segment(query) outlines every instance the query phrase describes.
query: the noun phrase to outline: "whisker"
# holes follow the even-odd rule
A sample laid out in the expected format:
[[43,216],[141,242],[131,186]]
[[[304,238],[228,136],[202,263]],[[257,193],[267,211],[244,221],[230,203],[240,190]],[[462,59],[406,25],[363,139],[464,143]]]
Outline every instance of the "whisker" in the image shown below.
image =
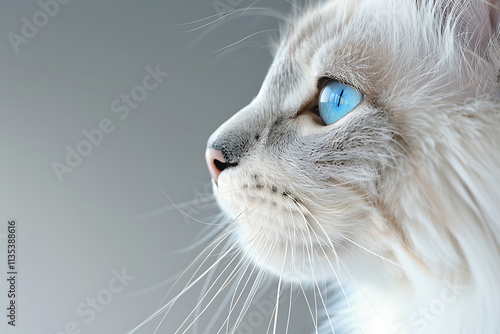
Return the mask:
[[[223,285],[223,286],[219,288],[219,289],[215,295],[212,299],[207,305],[196,319],[193,320],[193,322],[206,310],[221,291],[227,286],[226,282],[228,282],[231,278],[231,280],[236,276],[232,274],[236,269],[230,274],[230,276]],[[245,271],[246,271],[251,262],[250,258],[245,260],[245,258],[247,255],[248,251],[247,251],[236,266],[240,266],[240,270],[239,268],[238,273],[244,265],[247,264]],[[215,282],[219,280],[223,273],[227,268],[227,266],[224,270],[214,282],[214,284],[208,289],[211,290],[215,283]],[[245,261],[242,266],[241,263],[244,259]],[[183,332],[184,333],[188,330],[190,326]],[[241,253],[241,249],[238,253],[238,254]],[[243,274],[240,280],[240,282],[243,277]],[[228,266],[231,264],[229,263],[226,265]],[[191,314],[187,316],[189,317],[192,313],[191,311]]]
[[[146,319],[145,323],[160,315],[162,312],[166,311],[161,320],[160,325],[166,317],[176,301],[187,291],[201,280],[205,275],[213,270],[223,258],[222,256],[219,260],[218,260],[213,264],[202,274],[190,284],[186,285],[184,289],[174,297],[174,298],[164,305],[157,309],[153,315]],[[233,247],[228,250],[228,253],[232,248],[236,246],[235,245]]]
[[[222,260],[222,257],[219,259],[199,277],[195,281],[190,284],[191,281],[196,273],[207,259],[219,245],[235,231],[237,227],[230,231],[226,234],[222,234],[223,232],[228,230],[233,224],[236,221],[240,218],[241,214],[234,219],[234,220],[230,222],[226,228],[217,235],[215,240],[212,241],[188,266],[176,280],[166,294],[155,312],[141,323],[131,330],[126,333],[131,334],[135,332],[140,328],[153,319],[160,315],[162,312],[167,311],[172,307],[176,300],[180,297],[200,280],[215,266]],[[163,303],[172,290],[177,284],[179,281],[194,264],[211,246],[218,242],[218,243],[205,259],[200,265],[186,285],[182,291],[166,304],[162,306]],[[236,245],[236,244],[228,250],[228,252],[233,249]]]
[[403,267],[397,263],[390,260],[364,247],[355,242],[341,234],[339,234],[340,237],[348,241],[364,250],[373,255],[385,261],[398,267],[399,268],[403,269]]
[[281,292],[281,288],[282,280],[283,273],[286,262],[288,249],[288,240],[285,245],[285,249],[284,253],[285,253],[280,275],[279,279],[277,295],[276,300],[276,312],[274,318],[274,327],[273,334],[277,333],[276,332],[278,315],[279,307],[279,300]]
[[[314,298],[315,296],[316,318],[315,322],[317,325],[318,321],[317,319],[318,313],[318,309],[316,299],[316,288],[318,289],[319,297],[326,312],[328,310],[325,303],[316,278],[312,264],[312,258],[308,250],[309,263],[314,282]],[[312,231],[315,235],[315,231],[310,227],[309,223],[303,214],[301,213],[305,223],[311,228],[307,229],[310,244],[313,255],[314,255],[314,247],[310,231]],[[333,334],[336,334],[328,312],[326,314]],[[342,286],[332,265],[331,268],[338,280],[339,284],[343,290]],[[303,231],[301,229],[304,239],[304,243],[307,244]],[[327,257],[322,247],[320,247],[325,254],[325,257]],[[298,204],[294,201],[292,202],[297,205]],[[318,239],[317,234],[315,239]],[[345,297],[347,301],[347,296],[345,296]],[[293,220],[293,215],[292,218]]]
[[225,308],[225,306],[229,303],[232,296],[235,292],[237,283],[239,282],[246,272],[246,268],[244,271],[239,273],[240,274],[237,275],[242,277],[237,281],[233,282],[233,284],[229,291],[229,292],[225,297],[221,304],[213,316],[210,322],[205,328],[204,332],[202,333],[211,333],[211,330],[215,325],[217,321],[220,317]]
[[249,42],[240,45],[236,45],[227,49],[222,51],[212,59],[213,64],[214,63],[218,61],[228,54],[237,50],[247,48],[255,48],[247,52],[235,62],[235,66],[238,66],[244,58],[245,58],[253,53],[263,49],[267,49],[271,46],[267,45],[257,44],[258,45],[251,44]]
[[[188,32],[201,29],[207,26],[212,25],[210,27],[201,33],[190,43],[185,47],[181,53],[185,53],[219,26],[222,24],[222,19],[230,15],[228,14],[212,22],[205,24],[200,27],[186,31]],[[290,22],[288,17],[272,9],[256,7],[248,9],[244,16],[254,15],[258,15],[262,17],[268,17],[275,18],[282,21],[286,22],[289,24],[293,24],[293,22]],[[238,18],[233,16],[225,20],[224,23],[226,23],[233,19]],[[233,11],[231,14],[235,14],[239,11],[245,11],[245,9],[242,9]]]
[[[348,305],[351,312],[354,317],[358,327],[361,331],[361,327],[357,318],[352,308],[351,304],[343,286],[334,268],[330,261],[330,260],[321,244],[320,246],[319,246],[327,261],[331,269],[334,274],[337,281],[346,300]],[[299,207],[305,208],[308,212],[315,220],[317,224],[321,229],[329,242],[336,258],[339,258],[336,252],[332,242],[328,235],[321,225],[305,206],[299,203],[294,201],[295,204]],[[307,231],[312,231],[315,237],[318,241],[322,241],[312,227]],[[308,226],[309,224],[306,218],[299,209],[300,214],[301,214],[304,221]],[[327,311],[326,305],[325,307],[325,311]],[[313,275],[314,279],[315,277],[314,273]],[[312,238],[311,243],[312,245]],[[318,288],[319,291],[319,285]],[[310,237],[310,232],[309,235]],[[314,248],[313,251],[314,253]]]
[[179,208],[170,198],[158,184],[158,186],[159,188],[163,194],[171,204],[173,206],[181,213],[185,216],[194,221],[207,225],[216,225],[216,224],[205,222],[197,219],[191,216]]
[[205,276],[205,274],[209,272],[212,268],[212,267],[206,271],[197,279],[193,282],[187,286],[179,293],[167,303],[162,306],[158,307],[158,308],[155,312],[134,328],[127,332],[125,333],[127,334],[131,334],[135,333],[138,329],[142,328],[145,324],[159,316],[162,313],[166,311],[166,313],[163,317],[161,321],[166,317],[166,315],[171,308],[175,302],[180,297],[200,280]]
[[[262,280],[265,274],[265,270],[264,267],[260,268],[256,278],[244,303],[237,318],[235,323],[230,332],[234,333],[239,326],[250,306],[262,282]],[[251,277],[250,275],[249,278]]]
[[[198,299],[198,303],[202,302],[201,301],[208,292],[208,287],[212,279],[212,278],[215,274],[217,267],[218,269],[218,264],[209,274],[206,279],[204,284],[203,285]],[[219,258],[224,255],[228,253],[226,251],[229,244],[230,243],[226,243],[221,251],[218,256]],[[198,305],[195,309],[195,317],[198,316],[200,308]],[[197,330],[197,322],[193,329],[194,332],[198,331]]]
[[122,298],[135,297],[149,293],[157,290],[169,284],[180,276],[182,272],[179,272],[171,277],[147,288],[125,294],[120,296]]
[[[304,206],[299,203],[296,204],[304,208],[315,220],[318,225],[323,232],[332,249],[337,260],[337,267],[339,262],[340,262],[350,277],[354,282],[371,307],[377,314],[386,327],[390,330],[390,328],[376,308],[375,308],[373,304],[360,287],[357,282],[351,274],[338,255],[334,250],[333,244],[326,232],[321,225],[308,209]],[[349,301],[341,284],[341,288],[344,295],[350,308],[351,306]],[[360,330],[361,330],[358,320],[354,313],[353,314]],[[329,258],[324,254],[329,264],[331,265]],[[340,284],[339,278],[335,272],[332,268],[336,277]],[[352,307],[351,310],[352,312]]]
[[264,46],[260,46],[250,51],[245,54],[240,58],[236,61],[235,65],[237,66],[240,65],[243,60],[244,59],[250,55],[263,49],[268,49],[271,47],[268,45],[262,45]]
[[222,21],[226,18],[232,15],[242,11],[245,10],[240,8],[241,9],[236,9],[230,10],[214,15],[210,16],[213,17],[217,17],[217,18],[207,23],[205,23],[200,26],[188,30],[182,31],[187,33],[196,31],[204,28],[210,26],[212,26]]
[[285,332],[285,334],[288,334],[289,327],[290,323],[291,313],[292,306],[293,292],[293,284],[290,284],[290,298],[288,311],[287,322]]
[[259,272],[258,276],[252,287],[251,293],[249,293],[249,295],[246,300],[244,305],[241,310],[239,315],[238,316],[236,324],[233,327],[231,331],[233,334],[235,330],[236,330],[243,319],[244,316],[248,310],[255,296],[257,288],[260,286],[262,279],[263,278],[265,273],[264,268],[266,267],[277,244],[277,241],[275,241],[270,251],[267,255],[267,257],[265,260],[264,264]]
[[190,25],[208,20],[215,17],[219,17],[222,15],[230,14],[237,10],[238,9],[231,9],[229,10],[224,11],[214,14],[210,15],[206,17],[202,18],[187,22],[175,24],[167,24],[166,26],[174,27],[177,26],[183,26]]
[[[215,250],[220,243],[208,254],[208,255],[203,261],[192,276],[188,282],[183,290],[174,298],[169,302],[170,306],[163,316],[157,328],[157,330],[166,317],[176,301],[181,296],[193,286],[198,282],[206,275],[211,273],[219,264],[225,257],[226,255],[230,253],[232,249],[236,247],[236,244],[234,244],[227,250],[225,254],[221,256],[201,275],[194,281],[190,285],[190,283],[196,274],[203,264],[208,258]],[[163,305],[162,309],[165,307]]]
[[243,41],[244,41],[256,35],[263,33],[274,31],[279,31],[279,29],[267,29],[256,32],[255,32],[235,42],[228,45],[217,50],[212,52],[213,53],[217,53],[223,50],[227,49],[236,45]]
[[238,218],[238,217],[234,220],[217,235],[215,240],[214,240],[207,246],[205,248],[191,263],[183,272],[179,278],[178,278],[174,284],[169,290],[163,299],[160,304],[163,303],[166,298],[170,292],[175,286],[177,283],[183,276],[191,267],[213,244],[217,243],[217,244],[207,256],[200,265],[191,278],[188,282],[187,285],[191,281],[194,276],[201,266],[215,250],[225,239],[229,237],[229,235],[235,231],[235,229],[231,230],[231,231],[224,235],[223,232],[228,230],[228,229]]
[[232,312],[236,306],[246,287],[256,267],[255,263],[252,269],[252,270],[249,274],[247,280],[242,288],[241,292],[236,300],[235,299],[236,294],[241,283],[249,267],[252,262],[249,258],[247,261],[247,265],[244,271],[237,283],[234,290],[233,294],[232,294],[229,308],[228,315],[225,319],[225,320],[222,324],[217,332],[217,334],[219,334],[224,327],[226,327],[226,333],[228,333],[229,329],[229,322]]
[[[241,269],[240,263],[245,259],[241,258],[234,269],[231,272],[222,285],[215,294],[205,307],[193,321],[186,328],[181,334],[185,334],[193,324],[205,311],[211,304],[215,299],[227,286],[230,281],[235,277],[235,273],[239,273]],[[233,261],[237,259],[238,255],[242,252],[241,248],[233,258],[226,266],[216,279],[214,281],[203,298],[200,300],[193,310],[189,314],[183,322],[178,328],[178,330],[173,334],[177,334],[185,323],[186,323],[188,318],[194,313],[196,308],[201,304],[203,300],[207,295],[213,288],[218,280],[221,278],[224,273],[229,267]]]
[[198,201],[212,201],[212,203],[204,203],[203,205],[204,207],[215,206],[217,205],[215,196],[222,194],[225,194],[241,190],[242,189],[232,189],[230,190],[222,191],[217,194],[206,194],[203,197],[188,201],[179,203],[172,203],[169,205],[164,206],[144,213],[127,218],[126,220],[129,221],[145,220],[152,217],[174,210],[179,210],[179,208],[189,208]]
[[[228,333],[229,329],[229,321],[232,311],[235,309],[236,305],[240,299],[248,284],[257,266],[257,261],[255,261],[251,272],[249,273],[248,278],[245,283],[237,299],[235,301],[234,298],[234,294],[231,303],[231,308],[230,306],[229,314],[225,321],[222,325],[217,334],[221,331],[224,326],[225,323],[226,325],[226,333]],[[256,279],[253,286],[252,285],[251,291],[254,289],[255,285]],[[262,272],[262,268],[259,272],[259,276]],[[238,287],[241,281],[241,279],[239,283],[238,281]],[[264,241],[266,242],[269,240],[267,239]],[[249,265],[251,262],[253,261],[249,261]],[[259,258],[260,260],[260,255]]]
[[226,216],[221,214],[219,218],[220,222],[216,224],[219,225],[217,228],[210,226],[205,226],[194,238],[194,240],[198,240],[193,242],[189,246],[175,250],[169,251],[170,254],[176,254],[189,252],[199,247],[207,242],[226,228],[222,223],[226,220]]
[[241,15],[237,17],[240,17],[250,15],[256,15],[272,17],[285,22],[290,23],[290,19],[285,15],[273,9],[264,7],[253,7],[251,8],[247,7],[245,8],[241,8],[232,10],[212,21],[191,29],[183,31],[187,33],[196,31],[204,28],[209,26],[213,26],[217,23],[221,23],[224,19],[228,17],[241,12]]
[[[139,221],[148,219],[162,214],[173,210],[177,210],[180,208],[190,208],[191,206],[195,201],[195,200],[179,203],[175,205],[169,205],[158,208],[144,213],[127,218],[125,219],[128,221]],[[217,204],[213,198],[213,203],[204,204],[204,207],[214,206]]]
[[[249,260],[245,261],[248,263],[247,266],[241,275],[241,277],[239,280],[237,285],[235,281],[236,286],[234,290],[233,297],[236,292],[237,288],[239,285],[244,276],[244,274],[247,270],[251,262],[250,258]],[[241,293],[240,292],[240,297],[249,281],[256,267],[256,263],[255,262],[254,267],[249,275],[249,276]],[[218,332],[218,334],[223,327],[224,327],[224,323],[226,323],[226,321],[229,321],[230,313],[229,315],[221,326]],[[230,306],[230,311],[231,313],[233,308],[234,310],[234,307]],[[213,319],[212,323],[211,321],[211,325],[212,327],[215,320],[216,319]],[[248,256],[247,255],[248,250],[243,256],[244,257]],[[228,295],[228,297],[224,300],[228,300],[230,295]],[[231,300],[231,306],[233,302]],[[237,302],[240,299],[238,298]],[[208,328],[205,330],[208,331]]]
[[359,285],[350,272],[343,262],[343,261],[339,259],[340,262],[347,273],[353,281],[358,289],[364,297],[370,306],[378,316],[379,318],[390,332],[391,333],[393,333],[390,327],[385,320],[371,301],[360,286]]
[[[317,314],[317,304],[315,290],[314,291],[314,295],[315,313],[314,315],[306,294],[304,290],[301,281],[303,280],[299,279],[298,280],[299,284],[303,293],[305,300],[310,312],[311,318],[316,329],[318,325]],[[311,254],[309,248],[309,244],[306,239],[304,232],[301,228],[299,231],[300,231],[302,237],[303,243],[303,248],[305,248],[309,262],[309,263],[313,263],[312,262]],[[294,220],[294,217],[292,212],[290,208],[290,213],[292,221]],[[311,248],[313,247],[312,243],[310,244]],[[295,230],[294,228],[294,232],[295,234]],[[293,247],[292,250],[293,252]]]

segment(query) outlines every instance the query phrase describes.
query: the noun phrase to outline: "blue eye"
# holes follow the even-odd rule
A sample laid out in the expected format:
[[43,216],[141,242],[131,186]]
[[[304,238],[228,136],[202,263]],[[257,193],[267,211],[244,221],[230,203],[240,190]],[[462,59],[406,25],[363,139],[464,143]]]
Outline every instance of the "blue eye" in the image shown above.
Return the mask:
[[364,99],[364,95],[357,89],[349,85],[332,80],[324,86],[319,96],[318,107],[320,116],[325,124],[329,125],[336,122],[352,110]]

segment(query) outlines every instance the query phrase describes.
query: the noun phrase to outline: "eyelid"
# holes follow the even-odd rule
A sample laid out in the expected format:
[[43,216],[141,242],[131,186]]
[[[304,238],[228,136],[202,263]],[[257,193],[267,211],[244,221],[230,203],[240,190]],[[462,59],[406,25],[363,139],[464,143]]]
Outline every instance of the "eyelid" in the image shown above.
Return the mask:
[[323,76],[319,78],[317,82],[317,93],[318,97],[324,87],[329,81],[336,80],[340,82],[340,81],[335,78],[324,76]]
[[331,77],[323,76],[317,80],[317,87],[315,95],[299,108],[299,109],[296,113],[293,118],[297,117],[299,115],[305,111],[312,109],[317,106],[317,102],[319,97],[322,90],[326,84],[327,83],[332,80],[337,80]]
[[326,85],[329,81],[337,81],[345,85],[348,85],[356,89],[366,98],[367,94],[366,96],[365,91],[356,85],[354,85],[347,81],[341,79],[332,75],[324,75],[318,79],[317,86],[318,94],[318,98],[321,91]]

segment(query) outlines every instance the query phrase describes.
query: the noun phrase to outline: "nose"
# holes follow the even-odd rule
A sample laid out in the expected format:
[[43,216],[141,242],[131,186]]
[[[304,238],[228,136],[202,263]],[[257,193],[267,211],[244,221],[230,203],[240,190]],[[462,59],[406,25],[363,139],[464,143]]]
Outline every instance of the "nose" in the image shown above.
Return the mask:
[[236,166],[238,163],[228,163],[224,157],[221,151],[220,151],[212,147],[207,149],[205,155],[208,168],[211,176],[217,185],[218,178],[221,172],[225,169],[232,166]]

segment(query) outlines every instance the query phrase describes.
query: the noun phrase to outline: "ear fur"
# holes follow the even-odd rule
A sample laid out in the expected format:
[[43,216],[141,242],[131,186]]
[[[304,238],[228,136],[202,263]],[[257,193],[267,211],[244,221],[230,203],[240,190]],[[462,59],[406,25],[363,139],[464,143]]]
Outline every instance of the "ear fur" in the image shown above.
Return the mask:
[[[492,64],[497,71],[497,82],[500,86],[500,0],[483,0],[483,4],[486,6],[487,20],[489,24],[489,31],[490,35],[484,36],[485,40],[482,44],[484,45],[486,44],[487,51],[487,55]],[[488,27],[488,24],[485,26]]]
[[463,19],[461,23],[466,26],[471,33],[470,40],[470,46],[478,55],[484,55],[492,41],[499,36],[500,22],[500,0],[465,0],[464,3],[466,7]]
[[489,8],[489,16],[493,34],[499,34],[500,32],[500,0],[488,0],[490,1],[486,1],[486,4]]

